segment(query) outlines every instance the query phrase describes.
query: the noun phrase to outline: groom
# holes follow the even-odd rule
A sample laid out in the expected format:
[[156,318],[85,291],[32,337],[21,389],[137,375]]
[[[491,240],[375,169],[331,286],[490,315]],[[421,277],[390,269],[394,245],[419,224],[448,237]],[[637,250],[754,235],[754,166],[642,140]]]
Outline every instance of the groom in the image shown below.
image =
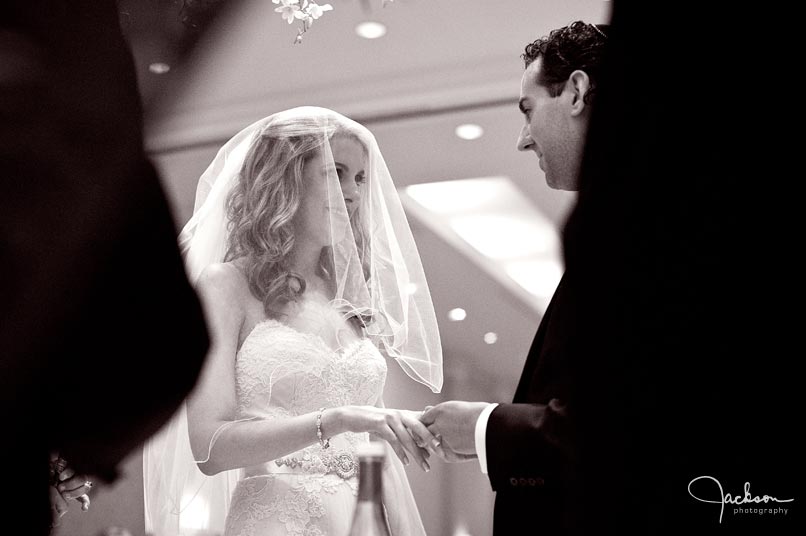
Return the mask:
[[[549,534],[568,531],[564,494],[568,484],[568,463],[573,453],[570,445],[568,403],[569,393],[568,370],[565,348],[576,317],[574,305],[574,273],[565,272],[537,330],[512,404],[453,401],[445,402],[426,410],[421,418],[432,432],[442,437],[443,446],[454,460],[478,455],[481,471],[488,474],[492,488],[497,492],[494,521],[494,534],[518,534],[539,519],[542,532]],[[594,103],[602,56],[607,41],[606,28],[577,21],[529,44],[522,55],[526,68],[522,78],[519,107],[526,120],[516,145],[520,151],[534,151],[549,187],[576,192],[590,115]]]

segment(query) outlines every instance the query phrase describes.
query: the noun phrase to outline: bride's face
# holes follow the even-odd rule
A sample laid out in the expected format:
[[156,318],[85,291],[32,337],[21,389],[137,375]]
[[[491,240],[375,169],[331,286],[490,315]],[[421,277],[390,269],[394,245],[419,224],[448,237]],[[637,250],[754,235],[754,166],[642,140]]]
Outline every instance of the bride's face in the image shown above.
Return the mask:
[[330,140],[330,145],[344,201],[350,216],[353,216],[361,201],[366,180],[366,155],[364,147],[358,140],[351,136],[338,134]]
[[[317,150],[304,164],[302,175],[302,194],[298,211],[294,217],[296,238],[298,242],[312,243],[318,246],[323,247],[331,244],[331,225],[333,220],[346,219],[345,209],[338,206],[343,204],[340,199],[331,200],[335,195],[335,184],[328,186],[328,177],[335,177],[332,163],[325,157],[323,151]],[[335,183],[335,179],[330,180]]]
[[[298,240],[308,240],[323,246],[331,245],[331,238],[337,242],[343,239],[349,227],[349,218],[354,215],[362,199],[365,180],[365,152],[362,144],[352,137],[345,135],[336,135],[330,142],[330,151],[334,160],[327,159],[324,151],[318,151],[307,160],[303,169],[303,192],[300,207],[295,217]],[[330,237],[333,231],[337,236]]]

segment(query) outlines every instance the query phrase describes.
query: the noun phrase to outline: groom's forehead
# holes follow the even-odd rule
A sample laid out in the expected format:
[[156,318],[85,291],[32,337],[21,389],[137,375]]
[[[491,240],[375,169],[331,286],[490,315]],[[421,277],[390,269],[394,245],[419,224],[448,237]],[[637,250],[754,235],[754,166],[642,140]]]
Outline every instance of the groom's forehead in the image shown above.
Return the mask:
[[533,86],[542,86],[541,79],[543,68],[542,55],[530,63],[525,69],[522,75],[522,87]]

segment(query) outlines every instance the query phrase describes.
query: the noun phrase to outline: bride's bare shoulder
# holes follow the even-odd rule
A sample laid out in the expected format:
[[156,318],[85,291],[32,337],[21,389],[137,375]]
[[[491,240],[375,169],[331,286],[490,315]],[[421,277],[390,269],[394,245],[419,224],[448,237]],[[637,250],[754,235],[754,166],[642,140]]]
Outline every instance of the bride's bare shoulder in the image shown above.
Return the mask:
[[216,263],[208,265],[200,274],[197,286],[201,292],[218,298],[222,298],[231,300],[242,301],[245,296],[249,295],[248,281],[236,262],[232,262]]

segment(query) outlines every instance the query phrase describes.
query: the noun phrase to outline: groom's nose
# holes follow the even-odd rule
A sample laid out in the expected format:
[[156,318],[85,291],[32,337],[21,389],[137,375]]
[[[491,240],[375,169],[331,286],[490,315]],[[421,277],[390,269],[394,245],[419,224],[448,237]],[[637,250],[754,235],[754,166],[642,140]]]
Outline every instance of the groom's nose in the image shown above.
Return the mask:
[[534,144],[529,131],[528,125],[523,125],[517,141],[517,150],[521,151],[525,151],[530,150]]

